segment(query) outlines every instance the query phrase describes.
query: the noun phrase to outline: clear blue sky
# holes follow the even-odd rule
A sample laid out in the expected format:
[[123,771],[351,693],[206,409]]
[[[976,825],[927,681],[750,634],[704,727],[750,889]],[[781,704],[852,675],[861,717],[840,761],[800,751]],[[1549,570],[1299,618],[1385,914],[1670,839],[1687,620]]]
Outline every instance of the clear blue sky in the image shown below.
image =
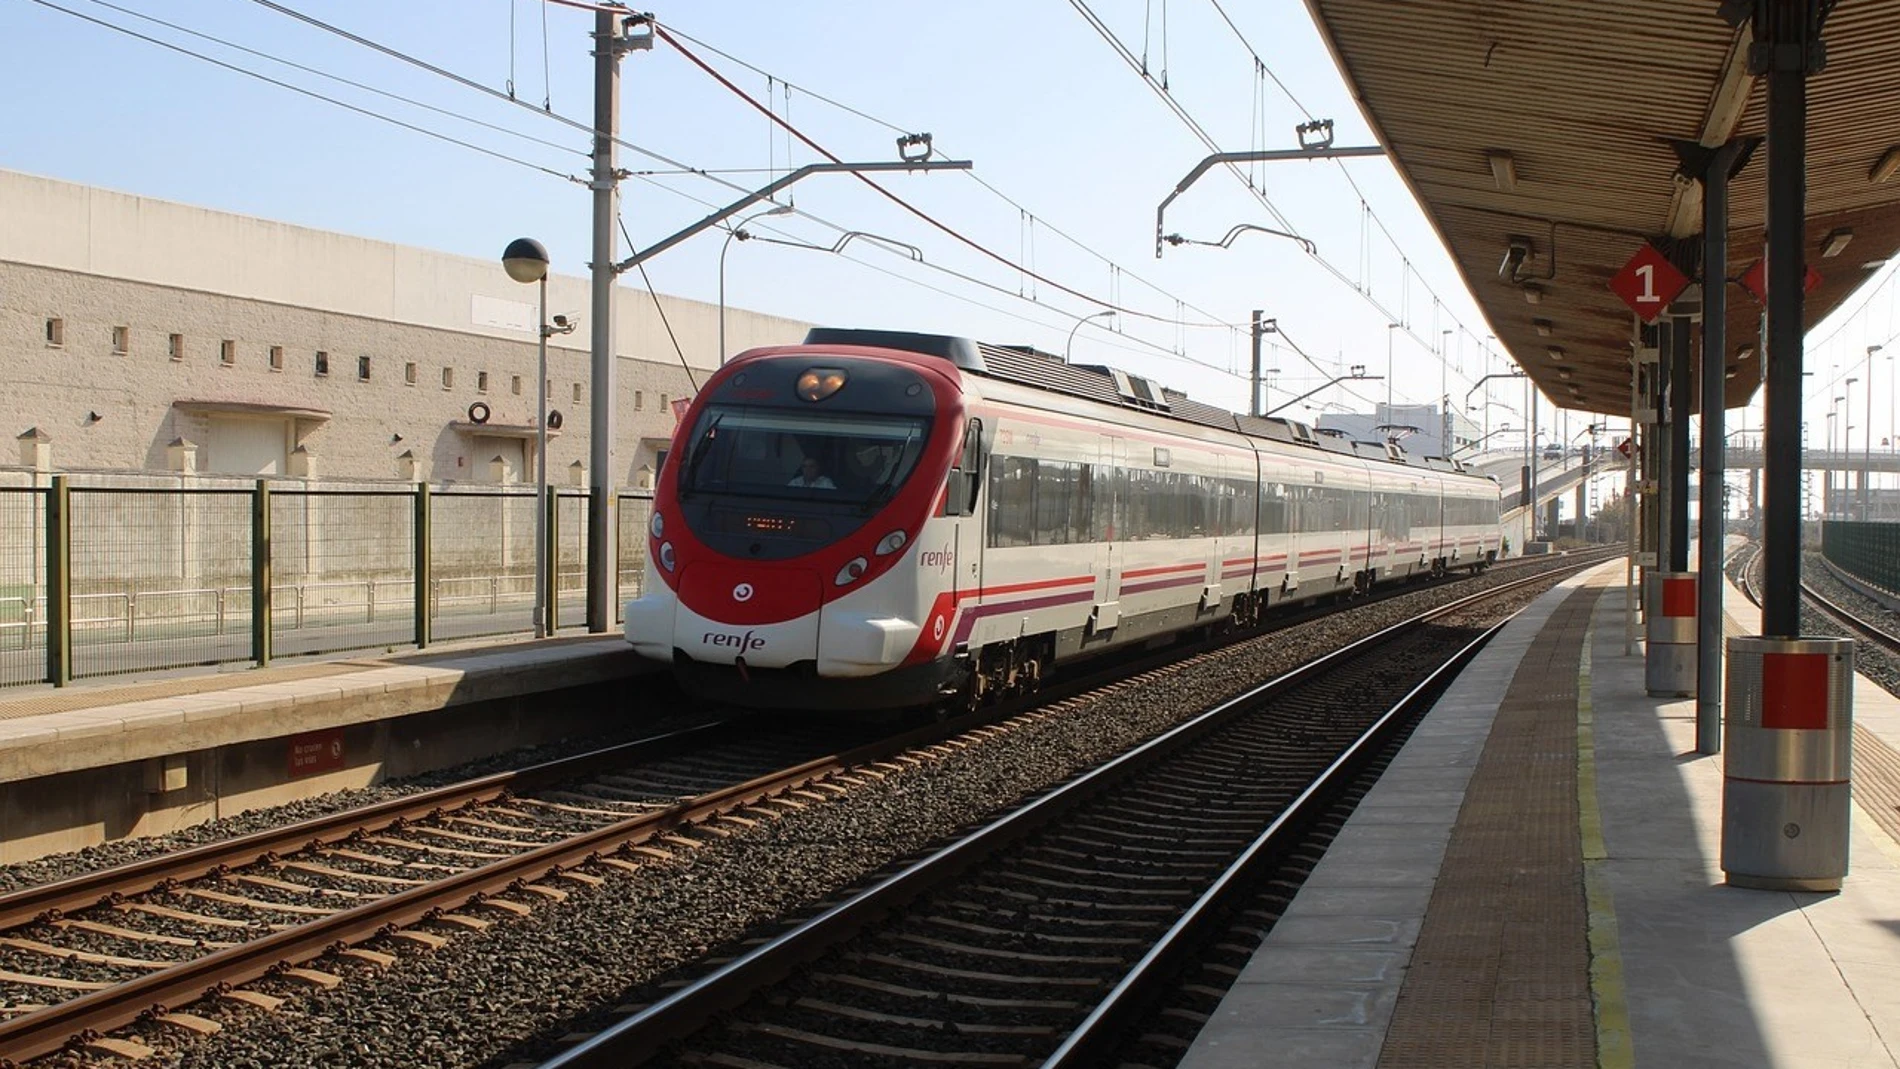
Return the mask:
[[[1482,373],[1506,368],[1479,353],[1486,327],[1408,192],[1382,159],[1345,163],[1397,243],[1370,229],[1338,165],[1308,161],[1253,169],[1275,209],[1315,243],[1336,275],[1285,240],[1249,232],[1227,250],[1187,246],[1153,257],[1154,207],[1207,150],[1066,0],[975,0],[965,4],[731,1],[651,8],[662,23],[770,72],[772,80],[701,48],[703,58],[845,160],[893,159],[894,132],[809,96],[820,93],[905,130],[931,131],[942,154],[975,161],[975,174],[1015,204],[959,173],[883,176],[884,185],[970,238],[1067,286],[1164,319],[1241,324],[1259,307],[1325,369],[1360,363],[1381,374],[1394,338],[1394,400],[1461,398]],[[477,257],[493,257],[515,235],[540,236],[564,273],[586,272],[589,194],[565,179],[390,125],[23,0],[0,0],[0,37],[11,43],[0,86],[12,102],[0,138],[0,167]],[[856,241],[845,256],[753,242],[731,248],[726,281],[731,304],[818,322],[957,333],[1060,351],[1077,318],[1100,309],[980,256],[846,176],[818,176],[796,187],[796,208],[819,219],[917,246],[927,267],[900,251]],[[55,0],[62,6],[569,176],[586,169],[582,132],[391,59],[246,0]],[[1256,72],[1252,56],[1206,0],[1089,0],[1088,5],[1226,151],[1293,146],[1294,125],[1310,115],[1336,120],[1339,144],[1368,144],[1370,136],[1299,2],[1226,2],[1247,40],[1300,104]],[[590,13],[523,0],[296,1],[288,5],[482,83],[583,121],[591,117]],[[815,156],[663,44],[624,62],[623,138],[750,189]],[[1246,331],[1115,317],[1113,334],[1092,319],[1074,338],[1076,360],[1117,364],[1219,405],[1245,407]],[[624,223],[640,245],[671,233],[737,194],[703,177],[659,173],[624,183]],[[1169,209],[1168,230],[1215,240],[1236,223],[1278,224],[1238,179],[1217,169]],[[721,233],[708,232],[649,263],[661,291],[713,301]],[[545,145],[375,95],[129,15],[133,11],[539,139]],[[1893,331],[1892,286],[1829,342],[1837,364]],[[1275,403],[1326,380],[1322,372],[1277,346]],[[772,236],[830,247],[840,232],[803,215],[764,220]],[[1497,384],[1495,404],[1522,408],[1522,386]],[[1432,347],[1450,327],[1452,365],[1442,373]],[[621,165],[637,172],[668,167],[624,150]],[[1365,403],[1335,391],[1319,398],[1363,409]],[[1385,399],[1387,383],[1367,384],[1359,397]],[[1387,331],[1394,314],[1410,332]]]

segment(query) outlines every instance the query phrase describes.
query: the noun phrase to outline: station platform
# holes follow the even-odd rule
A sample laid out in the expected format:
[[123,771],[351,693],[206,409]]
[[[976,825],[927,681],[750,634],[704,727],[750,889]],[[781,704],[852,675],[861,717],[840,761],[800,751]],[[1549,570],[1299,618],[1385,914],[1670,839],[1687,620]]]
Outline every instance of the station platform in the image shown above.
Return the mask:
[[[185,672],[0,694],[0,864],[138,835],[157,834],[250,809],[442,768],[508,749],[604,729],[598,711],[626,682],[651,670],[618,635],[507,641],[393,655],[301,661],[236,672]],[[550,691],[576,689],[594,700],[555,704],[541,699]]]
[[[1719,867],[1723,758],[1695,753],[1695,702],[1647,698],[1640,638],[1625,652],[1624,564],[1619,560],[1573,578],[1533,603],[1498,635],[1443,697],[1347,824],[1180,1063],[1183,1069],[1258,1067],[1797,1067],[1896,1066],[1900,1031],[1900,702],[1863,676],[1856,679],[1850,872],[1839,893],[1770,892],[1727,887]],[[1724,596],[1730,634],[1759,633],[1756,610],[1730,584]]]

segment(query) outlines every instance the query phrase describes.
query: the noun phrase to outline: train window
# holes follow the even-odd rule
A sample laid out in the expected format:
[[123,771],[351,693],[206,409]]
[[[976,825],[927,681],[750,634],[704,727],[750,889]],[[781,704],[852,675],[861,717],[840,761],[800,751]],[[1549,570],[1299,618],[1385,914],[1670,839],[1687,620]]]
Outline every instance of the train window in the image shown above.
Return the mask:
[[1034,458],[1010,457],[994,457],[991,465],[988,544],[992,547],[1010,547],[1034,544],[1037,462]]
[[1263,535],[1275,535],[1288,533],[1290,529],[1286,500],[1283,487],[1276,483],[1264,483],[1261,487],[1258,505],[1258,532]]
[[913,417],[860,414],[819,414],[712,404],[699,417],[681,475],[681,495],[703,492],[730,495],[807,498],[856,506],[873,506],[893,496],[914,468],[928,434],[927,421]]

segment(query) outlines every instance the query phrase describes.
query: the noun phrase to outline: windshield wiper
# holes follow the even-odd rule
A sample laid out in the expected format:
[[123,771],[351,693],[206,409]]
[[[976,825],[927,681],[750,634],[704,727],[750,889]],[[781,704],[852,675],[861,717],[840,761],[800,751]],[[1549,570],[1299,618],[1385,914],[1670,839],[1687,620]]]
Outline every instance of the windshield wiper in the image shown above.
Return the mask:
[[724,418],[725,413],[719,413],[713,420],[695,443],[688,459],[680,481],[679,497],[683,500],[691,496],[696,490],[696,479],[697,473],[709,450],[711,440]]
[[916,429],[913,425],[907,433],[904,443],[892,460],[890,467],[880,482],[867,497],[862,507],[862,513],[867,515],[876,507],[880,505],[885,497],[890,493],[909,447],[915,436]]

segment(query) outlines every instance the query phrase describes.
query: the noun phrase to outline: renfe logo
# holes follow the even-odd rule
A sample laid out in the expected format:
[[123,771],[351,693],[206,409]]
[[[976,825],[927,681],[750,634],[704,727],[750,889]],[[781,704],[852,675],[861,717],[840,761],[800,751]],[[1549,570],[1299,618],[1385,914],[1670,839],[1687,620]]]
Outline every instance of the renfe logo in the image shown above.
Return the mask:
[[742,635],[709,631],[703,634],[702,639],[703,644],[714,647],[732,649],[742,654],[761,648],[766,644],[766,640],[756,636],[749,630]]
[[955,564],[955,551],[947,546],[943,549],[937,550],[927,550],[919,553],[919,563],[920,569],[934,569],[941,573],[950,569]]

